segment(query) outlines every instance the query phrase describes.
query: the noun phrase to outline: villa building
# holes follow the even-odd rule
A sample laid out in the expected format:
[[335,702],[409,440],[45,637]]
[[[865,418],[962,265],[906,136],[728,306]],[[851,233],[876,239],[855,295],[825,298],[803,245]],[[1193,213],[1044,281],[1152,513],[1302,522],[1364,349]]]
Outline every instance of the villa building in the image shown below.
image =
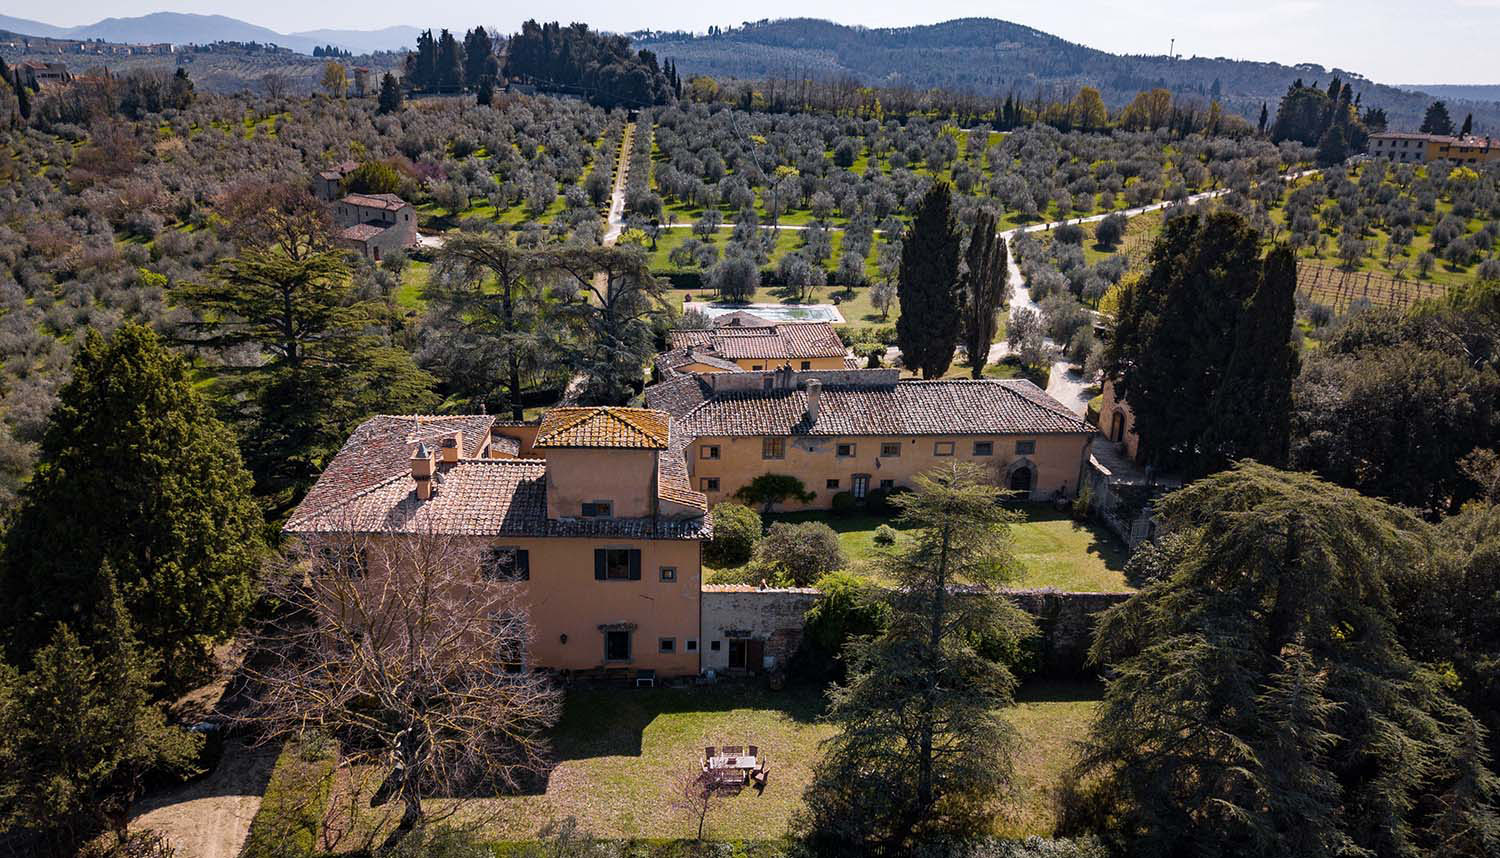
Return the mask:
[[325,202],[331,203],[339,199],[342,193],[344,180],[360,166],[352,160],[347,160],[319,172],[314,183],[315,192],[317,197]]
[[861,500],[874,491],[910,487],[917,475],[952,461],[975,462],[990,471],[998,484],[1028,501],[1070,496],[1080,484],[1094,428],[1030,382],[1022,380],[901,380],[899,370],[783,370],[715,373],[682,377],[647,388],[647,405],[673,414],[673,426],[687,438],[687,466],[692,485],[713,503],[731,499],[738,490],[763,473],[791,474],[802,481],[812,500],[787,502],[787,509],[829,508],[841,492]]
[[1456,136],[1409,132],[1385,131],[1370,135],[1367,151],[1371,157],[1382,158],[1399,163],[1427,163],[1438,160],[1467,164],[1500,162],[1500,138],[1469,136]]
[[798,370],[847,369],[846,348],[831,324],[827,322],[772,323],[744,313],[720,317],[712,328],[672,330],[668,334],[669,351],[658,356],[655,362],[658,377],[662,380],[685,374],[773,370],[786,365]]
[[683,443],[665,412],[620,408],[554,408],[535,425],[506,424],[488,416],[378,416],[358,427],[284,526],[288,534],[306,538],[355,534],[367,539],[398,539],[421,534],[477,541],[506,581],[520,583],[535,634],[523,663],[533,667],[585,672],[618,668],[655,671],[660,676],[696,675],[700,669],[700,543],[712,534],[706,498],[688,486]]

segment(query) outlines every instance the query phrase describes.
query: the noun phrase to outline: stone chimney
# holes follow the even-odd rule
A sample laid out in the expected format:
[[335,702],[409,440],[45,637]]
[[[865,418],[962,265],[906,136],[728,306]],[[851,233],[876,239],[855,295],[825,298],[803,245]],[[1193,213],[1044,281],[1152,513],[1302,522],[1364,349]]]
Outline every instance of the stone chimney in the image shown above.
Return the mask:
[[416,492],[419,499],[424,501],[431,498],[433,491],[433,482],[436,472],[436,451],[424,443],[419,443],[411,459],[412,477],[416,484]]
[[461,456],[463,439],[461,430],[456,430],[453,435],[443,440],[441,446],[441,461],[446,464],[455,464]]
[[815,378],[806,381],[806,414],[809,425],[815,424],[819,416],[822,382]]

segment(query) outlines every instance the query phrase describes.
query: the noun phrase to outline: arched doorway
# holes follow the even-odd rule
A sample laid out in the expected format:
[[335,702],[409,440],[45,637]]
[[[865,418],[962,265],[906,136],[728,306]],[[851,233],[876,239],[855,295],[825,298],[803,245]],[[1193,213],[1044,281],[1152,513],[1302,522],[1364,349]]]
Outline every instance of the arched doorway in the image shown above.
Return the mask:
[[1033,470],[1029,467],[1024,466],[1014,469],[1009,478],[1009,488],[1013,491],[1029,496],[1032,489],[1033,479]]
[[1115,411],[1112,416],[1109,436],[1112,442],[1118,443],[1122,442],[1125,429],[1125,421],[1124,414],[1119,411]]

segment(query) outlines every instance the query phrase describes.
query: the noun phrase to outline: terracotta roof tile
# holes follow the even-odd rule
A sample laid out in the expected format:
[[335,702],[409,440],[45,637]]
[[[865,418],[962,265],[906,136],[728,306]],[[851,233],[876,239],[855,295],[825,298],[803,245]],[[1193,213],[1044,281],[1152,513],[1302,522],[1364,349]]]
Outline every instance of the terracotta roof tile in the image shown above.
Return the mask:
[[846,349],[832,325],[826,322],[805,322],[757,326],[728,325],[702,330],[675,330],[668,333],[671,349],[687,348],[707,348],[720,357],[731,360],[787,360],[844,356]]
[[684,432],[698,437],[713,436],[811,435],[818,436],[972,434],[1091,434],[1095,429],[1030,382],[1022,380],[971,380],[901,381],[894,384],[850,386],[825,384],[821,390],[818,420],[808,423],[806,389],[709,393],[701,383],[696,385],[697,404],[693,403],[695,392],[679,382],[697,380],[687,379],[653,386],[646,398],[660,407],[671,407]]
[[349,194],[341,200],[345,204],[367,208],[375,208],[390,211],[397,211],[409,205],[398,196],[393,194]]
[[605,407],[559,407],[548,410],[544,415],[533,444],[536,448],[579,447],[594,447],[648,449],[666,449],[669,441],[669,417],[665,413],[648,409]]

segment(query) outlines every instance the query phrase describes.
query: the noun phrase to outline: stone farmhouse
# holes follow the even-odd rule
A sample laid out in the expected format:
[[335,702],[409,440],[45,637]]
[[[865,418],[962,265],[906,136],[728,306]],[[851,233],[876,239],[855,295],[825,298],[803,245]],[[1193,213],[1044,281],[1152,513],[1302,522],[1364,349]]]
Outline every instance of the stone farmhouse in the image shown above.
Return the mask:
[[418,239],[416,226],[417,220],[414,208],[395,194],[349,194],[333,205],[334,222],[341,229],[337,237],[343,245],[358,252],[367,259],[378,262],[391,252],[415,246]]
[[325,170],[319,172],[314,182],[315,195],[324,202],[332,203],[341,197],[343,189],[343,181],[359,167],[358,162],[347,160]]
[[668,332],[669,350],[657,356],[654,365],[658,379],[667,379],[686,374],[771,370],[784,366],[802,370],[814,370],[851,368],[846,357],[846,348],[829,322],[797,322],[776,324],[750,315],[737,313],[717,320],[714,327],[706,329],[679,329]]
[[1081,481],[1094,428],[1033,384],[1023,380],[901,380],[899,370],[796,370],[784,367],[774,371],[722,372],[687,375],[646,388],[647,406],[671,413],[675,425],[687,438],[687,466],[692,485],[713,503],[727,500],[757,476],[770,473],[795,475],[814,496],[809,502],[788,501],[786,509],[830,508],[836,495],[847,493],[859,501],[876,491],[910,487],[915,476],[951,461],[975,462],[989,468],[998,484],[1031,501],[1071,496]]

